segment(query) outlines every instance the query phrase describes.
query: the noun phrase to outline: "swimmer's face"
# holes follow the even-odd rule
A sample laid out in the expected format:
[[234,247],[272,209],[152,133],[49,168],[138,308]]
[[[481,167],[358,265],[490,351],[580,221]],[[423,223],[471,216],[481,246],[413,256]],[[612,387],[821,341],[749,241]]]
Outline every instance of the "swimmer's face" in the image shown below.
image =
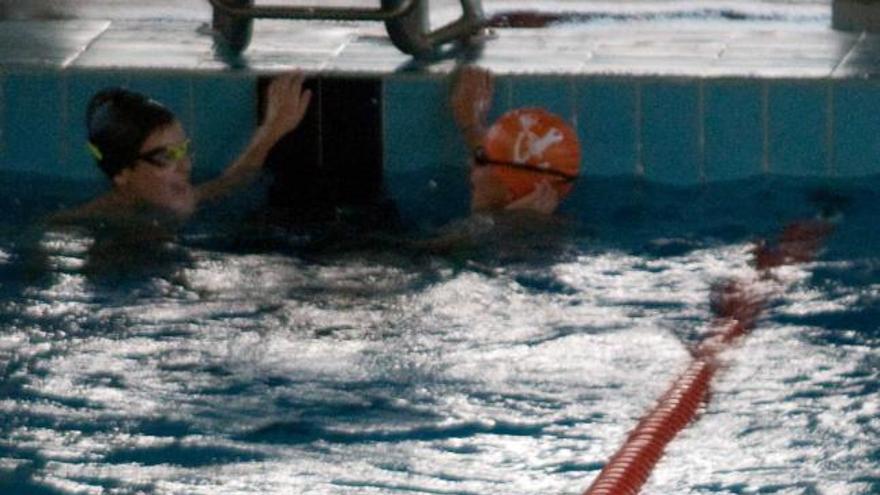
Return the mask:
[[498,178],[494,171],[494,167],[490,166],[472,166],[470,174],[471,192],[471,212],[497,211],[502,209],[511,202],[511,195],[507,189]]
[[137,203],[156,208],[180,217],[186,217],[194,212],[196,205],[195,191],[190,181],[191,159],[186,151],[187,137],[180,123],[176,121],[170,125],[154,130],[142,144],[139,157],[132,166],[123,169],[113,179],[114,187]]

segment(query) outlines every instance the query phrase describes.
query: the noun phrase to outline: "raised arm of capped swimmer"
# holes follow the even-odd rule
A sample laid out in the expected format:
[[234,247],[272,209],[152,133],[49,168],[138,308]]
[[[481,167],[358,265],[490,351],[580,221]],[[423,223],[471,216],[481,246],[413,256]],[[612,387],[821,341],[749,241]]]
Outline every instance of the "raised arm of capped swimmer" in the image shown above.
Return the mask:
[[493,92],[493,79],[490,72],[482,68],[467,66],[460,69],[454,77],[450,97],[450,104],[455,121],[462,133],[469,147],[474,150],[481,146],[487,129],[487,117],[491,104]]
[[267,87],[264,121],[257,129],[243,153],[218,178],[198,186],[196,191],[199,201],[217,199],[250,182],[258,175],[270,150],[282,137],[296,129],[302,121],[309,106],[312,94],[310,90],[302,88],[305,78],[303,74],[296,72],[276,77]]

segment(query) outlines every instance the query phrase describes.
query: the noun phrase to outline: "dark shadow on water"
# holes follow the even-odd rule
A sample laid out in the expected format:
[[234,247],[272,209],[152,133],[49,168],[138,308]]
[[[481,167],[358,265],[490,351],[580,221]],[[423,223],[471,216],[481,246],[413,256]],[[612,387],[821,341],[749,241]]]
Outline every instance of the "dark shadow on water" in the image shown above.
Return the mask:
[[[44,475],[49,460],[33,450],[13,448],[11,449],[0,446],[0,460],[8,459],[17,463],[14,469],[0,468],[0,493],[12,495],[69,495],[70,491],[57,489],[46,485],[33,477],[38,474]],[[155,493],[155,487],[148,483],[127,483],[123,486],[120,482],[112,479],[84,477],[73,475],[70,479],[98,488],[108,489],[121,488],[120,493]],[[82,462],[92,462],[92,459],[82,459]],[[77,460],[68,460],[74,464]]]
[[[793,220],[819,217],[841,217],[844,226],[860,231],[870,224],[865,217],[875,214],[878,197],[875,178],[855,181],[768,176],[739,181],[710,183],[700,186],[679,187],[619,178],[593,178],[583,181],[563,205],[562,212],[576,212],[578,218],[595,230],[594,246],[654,257],[681,256],[693,250],[720,244],[736,243],[774,235],[785,225]],[[838,233],[830,239],[829,245],[837,241]],[[871,237],[880,240],[876,232]]]
[[69,492],[64,491],[60,491],[42,484],[32,479],[34,471],[30,469],[21,468],[6,474],[0,471],[0,493],[15,495],[69,495]]
[[523,288],[532,293],[546,293],[568,295],[576,295],[580,290],[560,280],[551,273],[545,271],[533,270],[521,270],[514,276],[514,280]]
[[251,462],[265,460],[266,456],[257,452],[218,446],[186,446],[174,441],[171,445],[158,447],[116,450],[104,457],[103,461],[112,464],[121,464],[134,463],[147,466],[166,464],[183,467],[192,468],[243,462]]
[[[118,305],[164,291],[155,281],[168,281],[173,285],[185,285],[181,273],[193,265],[189,250],[172,240],[143,238],[131,232],[113,232],[103,229],[56,232],[42,232],[40,238],[17,243],[13,262],[0,267],[4,282],[0,291],[9,300],[38,297],[46,297],[48,302],[54,304],[62,303],[66,297],[71,301]],[[64,290],[61,295],[53,295],[60,280],[67,276],[82,277],[86,285],[80,290]],[[41,324],[51,328],[52,321],[41,320]]]
[[779,316],[774,319],[780,323],[822,329],[817,333],[813,333],[808,339],[826,345],[851,345],[880,344],[880,328],[877,324],[880,319],[880,307],[861,307],[858,303],[845,311],[821,313],[802,316]]
[[413,426],[406,428],[394,428],[380,427],[376,429],[365,428],[360,431],[345,431],[330,429],[314,422],[300,420],[272,423],[245,435],[242,440],[254,442],[276,444],[300,444],[321,441],[344,444],[414,441],[433,441],[457,438],[467,438],[485,434],[505,436],[527,436],[532,437],[541,435],[544,429],[544,425],[522,425],[499,421],[490,423],[468,422],[452,425],[441,425],[437,424]]
[[[71,241],[89,244],[86,253],[57,254],[82,258],[80,269],[53,268],[39,242],[45,235],[35,223],[38,215],[47,211],[46,205],[25,195],[16,196],[17,211],[25,212],[4,223],[0,247],[11,254],[11,262],[0,264],[0,294],[7,300],[15,299],[26,288],[49,286],[58,272],[84,274],[95,290],[92,297],[117,301],[129,294],[149,293],[152,279],[186,285],[180,274],[193,266],[193,249],[240,254],[274,253],[292,256],[306,263],[344,263],[349,260],[401,267],[422,274],[423,285],[436,281],[437,266],[494,275],[499,269],[513,270],[515,280],[527,291],[569,294],[575,290],[548,273],[547,266],[591,252],[624,252],[648,259],[679,257],[705,247],[744,242],[772,235],[792,219],[843,214],[844,222],[826,248],[831,258],[871,257],[880,237],[872,219],[878,198],[871,180],[853,182],[770,177],[689,187],[674,187],[625,178],[587,178],[579,184],[555,217],[540,217],[518,214],[479,215],[446,222],[444,227],[421,230],[402,223],[397,206],[378,194],[349,207],[337,205],[315,218],[301,217],[303,209],[284,205],[250,211],[239,203],[204,210],[182,230],[165,234],[140,228],[106,226],[72,234]],[[75,185],[51,191],[55,195],[69,195],[59,203],[71,204],[77,195]],[[39,179],[26,177],[20,181],[24,190],[39,190]],[[424,223],[435,226],[444,212],[434,207],[435,218]],[[323,291],[318,286],[299,289]],[[253,206],[252,198],[242,200]]]
[[[34,479],[34,474],[42,471],[47,463],[47,459],[39,453],[30,449],[4,446],[0,444],[0,460],[11,460],[16,463],[16,467],[11,469],[6,467],[0,468],[0,493],[14,495],[65,495],[69,492],[57,490]],[[0,433],[5,433],[1,428]]]
[[83,272],[95,286],[107,288],[122,285],[128,285],[153,278],[173,279],[180,270],[192,266],[192,259],[187,250],[175,242],[173,238],[150,238],[131,231],[105,231],[96,233],[93,242],[86,254]]
[[406,248],[414,252],[441,257],[464,266],[470,264],[475,267],[482,265],[491,268],[510,266],[526,266],[535,267],[546,266],[560,260],[574,256],[578,241],[583,232],[578,231],[579,224],[563,216],[549,216],[524,212],[501,212],[489,214],[479,214],[452,222],[437,231],[415,240]]

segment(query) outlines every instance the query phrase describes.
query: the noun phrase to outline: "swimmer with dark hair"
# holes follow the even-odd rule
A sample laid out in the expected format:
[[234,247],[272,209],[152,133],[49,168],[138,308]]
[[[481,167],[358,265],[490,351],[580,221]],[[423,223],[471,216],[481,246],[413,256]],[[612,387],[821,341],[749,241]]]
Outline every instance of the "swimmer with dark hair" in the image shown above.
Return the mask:
[[311,91],[303,89],[304,75],[294,73],[276,77],[268,86],[264,121],[256,130],[245,150],[219,177],[198,185],[192,184],[190,176],[192,165],[187,134],[180,122],[168,108],[144,95],[121,88],[106,89],[94,95],[88,105],[86,118],[89,140],[87,145],[100,169],[108,176],[112,186],[109,192],[81,206],[54,215],[50,220],[56,223],[71,223],[107,220],[125,220],[139,217],[181,223],[190,217],[201,203],[221,198],[253,181],[259,174],[268,153],[278,140],[298,127],[310,103]]

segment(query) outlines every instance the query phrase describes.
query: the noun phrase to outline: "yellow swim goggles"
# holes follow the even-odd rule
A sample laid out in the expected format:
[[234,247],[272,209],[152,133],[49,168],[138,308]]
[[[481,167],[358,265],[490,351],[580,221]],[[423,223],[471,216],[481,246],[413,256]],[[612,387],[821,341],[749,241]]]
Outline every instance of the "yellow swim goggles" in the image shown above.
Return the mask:
[[151,164],[161,167],[169,166],[174,164],[186,157],[190,156],[190,140],[188,139],[177,144],[159,147],[152,149],[138,155],[137,159],[143,160]]

